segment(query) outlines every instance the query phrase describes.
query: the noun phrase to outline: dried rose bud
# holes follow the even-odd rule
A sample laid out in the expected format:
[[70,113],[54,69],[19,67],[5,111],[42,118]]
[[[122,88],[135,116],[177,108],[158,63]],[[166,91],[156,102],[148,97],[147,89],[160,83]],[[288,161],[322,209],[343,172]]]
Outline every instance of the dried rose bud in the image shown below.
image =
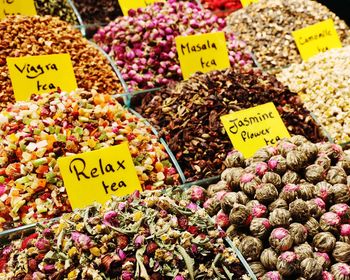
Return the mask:
[[265,218],[253,218],[250,224],[250,228],[249,226],[250,231],[253,236],[258,238],[262,238],[267,235],[271,227],[269,220]]
[[304,200],[300,199],[298,199],[290,203],[289,208],[290,215],[294,221],[301,222],[306,222],[310,217],[309,208],[307,204]]
[[268,162],[268,167],[270,171],[280,174],[284,174],[286,172],[287,166],[286,160],[283,156],[279,155],[278,155],[271,157]]
[[174,280],[186,280],[182,275],[178,275],[176,276],[175,276]]
[[269,242],[272,248],[279,252],[288,250],[292,247],[293,243],[293,240],[288,230],[284,228],[275,228],[272,232],[269,238]]
[[343,242],[337,241],[334,249],[332,253],[332,255],[337,262],[344,262],[348,263],[350,260],[350,244]]
[[336,239],[333,234],[332,234],[329,232],[323,232],[316,234],[313,238],[313,244],[316,249],[321,252],[331,252],[333,249],[336,243]]
[[37,261],[35,259],[32,259],[28,260],[28,265],[29,269],[33,271],[37,270]]
[[313,250],[311,246],[307,243],[303,243],[303,244],[298,245],[294,247],[294,252],[295,252],[297,256],[299,261],[301,261],[307,258],[313,258]]
[[193,185],[195,186],[191,186],[186,192],[190,197],[191,200],[195,202],[200,201],[200,202],[204,202],[206,197],[206,190],[203,188],[199,186]]
[[116,226],[118,225],[118,220],[115,218],[119,215],[114,211],[109,211],[104,214],[103,222],[105,225],[109,225]]
[[323,231],[329,231],[337,233],[338,231],[338,226],[340,226],[341,220],[339,216],[335,213],[331,212],[327,212],[321,216],[320,221],[320,226]]
[[134,276],[132,272],[128,271],[122,271],[122,280],[132,280]]
[[37,250],[44,251],[48,251],[50,249],[51,245],[50,246],[50,241],[44,238],[40,238],[40,240],[39,238],[35,244],[35,246],[39,249]]
[[319,224],[315,218],[311,217],[305,224],[306,229],[307,227],[308,235],[311,237],[315,236],[315,235],[321,231],[320,225]]
[[190,202],[190,203],[186,205],[186,209],[187,208],[193,211],[194,212],[196,212],[198,209],[199,208],[198,205],[192,202]]
[[94,245],[93,244],[90,237],[84,234],[82,234],[78,232],[73,232],[71,233],[72,239],[77,245],[78,246],[85,250],[90,248]]
[[343,242],[349,243],[350,245],[350,224],[342,224],[340,227],[340,238],[339,240]]
[[332,264],[331,270],[332,275],[333,273],[334,279],[335,280],[346,280],[350,279],[350,267],[348,264],[339,262],[341,263],[337,263],[333,265]]
[[292,237],[294,244],[300,244],[305,242],[307,238],[308,235],[308,231],[306,227],[299,223],[292,223],[289,227],[289,232]]
[[255,168],[255,172],[258,176],[262,177],[268,170],[268,165],[264,162],[261,162],[257,163],[257,164]]
[[229,215],[228,215],[221,210],[220,210],[216,216],[215,218],[215,222],[217,226],[219,226],[223,229],[225,229],[229,227],[230,225]]
[[145,238],[143,235],[137,235],[134,240],[134,242],[135,246],[139,248],[139,247],[143,246]]
[[256,190],[255,194],[255,198],[260,202],[264,204],[268,204],[272,202],[277,199],[278,195],[278,191],[275,186],[269,183],[265,184],[261,184]]
[[287,277],[293,275],[298,269],[298,263],[297,256],[294,252],[288,251],[284,252],[278,257],[277,265],[276,266],[278,271],[282,276],[286,276]]
[[289,211],[281,208],[276,208],[276,209],[271,212],[270,211],[269,220],[270,222],[273,227],[288,227],[292,219]]
[[252,216],[258,218],[265,217],[267,214],[267,207],[264,205],[259,203],[259,204],[252,206],[251,212]]
[[298,184],[300,181],[300,175],[297,173],[291,170],[287,170],[285,174],[282,177],[282,183],[283,185],[292,184]]
[[238,248],[244,257],[249,261],[254,261],[258,260],[260,256],[263,249],[263,245],[261,240],[257,238],[249,236],[243,238],[238,247]]
[[261,263],[263,264],[265,268],[269,270],[273,270],[276,269],[277,260],[278,256],[276,252],[271,248],[267,248],[262,251],[260,258]]
[[335,280],[334,276],[329,272],[327,271],[323,271],[322,274],[322,280]]
[[303,260],[300,265],[300,269],[302,276],[306,279],[319,279],[322,275],[322,267],[320,263],[315,259],[311,257]]
[[154,253],[158,248],[158,247],[157,243],[153,242],[149,242],[146,248],[146,250],[147,254],[151,256],[151,255],[155,254]]
[[323,269],[327,269],[329,268],[331,264],[331,260],[328,254],[326,253],[319,252],[315,252],[314,254],[314,258],[322,265]]

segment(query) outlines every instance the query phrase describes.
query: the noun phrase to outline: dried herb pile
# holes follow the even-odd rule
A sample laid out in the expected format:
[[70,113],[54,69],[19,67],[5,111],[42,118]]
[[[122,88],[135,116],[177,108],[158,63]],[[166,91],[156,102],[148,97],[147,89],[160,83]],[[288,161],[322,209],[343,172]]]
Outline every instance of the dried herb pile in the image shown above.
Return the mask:
[[79,24],[77,17],[72,7],[67,0],[35,0],[34,2],[36,10],[38,15],[42,16],[49,15],[59,17],[61,20],[73,25],[75,25]]
[[265,280],[288,279],[330,279],[339,280],[348,278],[350,270],[350,206],[349,208],[350,157],[345,155],[340,146],[329,143],[311,143],[301,136],[295,136],[287,140],[280,141],[276,147],[268,147],[261,149],[251,158],[245,160],[240,152],[234,151],[224,160],[227,167],[221,175],[221,181],[208,187],[207,192],[195,185],[188,191],[191,197],[196,198],[194,202],[201,202],[206,210],[226,232],[231,237],[240,241],[238,248],[247,260],[258,278]]
[[127,197],[112,199],[103,206],[96,205],[64,215],[58,222],[44,225],[38,228],[37,232],[23,239],[16,240],[1,249],[1,275],[5,279],[117,279],[125,280],[138,279],[156,280],[160,279],[179,280],[191,279],[195,280],[244,279],[250,279],[246,276],[242,277],[245,271],[231,248],[227,247],[223,239],[225,234],[217,229],[206,212],[188,199],[182,199],[177,193],[169,192],[165,193],[146,191],[141,194],[137,193]]
[[188,80],[165,88],[155,93],[149,93],[144,96],[141,101],[135,101],[137,111],[150,121],[166,140],[189,181],[201,179],[220,174],[225,168],[223,162],[228,152],[232,149],[232,145],[226,133],[220,120],[220,116],[251,107],[273,101],[277,108],[287,128],[291,134],[299,134],[304,135],[313,142],[323,139],[319,128],[301,102],[298,95],[290,91],[273,77],[262,73],[258,70],[249,70],[229,69],[224,71],[216,71],[206,74],[197,74]]
[[279,72],[282,68],[294,63],[300,63],[302,62],[291,32],[328,19],[333,19],[338,34],[344,46],[350,44],[350,31],[345,22],[340,19],[326,7],[312,0],[262,0],[236,12],[231,14],[227,19],[228,27],[224,30],[235,32],[238,39],[244,40],[247,44],[249,49],[252,51],[263,68],[272,72]]
[[35,96],[33,101],[27,102],[18,102],[10,106],[0,114],[0,230],[13,228],[23,224],[30,224],[44,219],[61,216],[63,213],[71,211],[70,205],[57,162],[58,157],[96,150],[128,141],[130,150],[141,185],[145,189],[159,189],[169,185],[178,183],[178,176],[168,160],[168,156],[149,126],[126,110],[116,101],[108,95],[104,95],[91,91],[77,90],[77,92],[45,94]]

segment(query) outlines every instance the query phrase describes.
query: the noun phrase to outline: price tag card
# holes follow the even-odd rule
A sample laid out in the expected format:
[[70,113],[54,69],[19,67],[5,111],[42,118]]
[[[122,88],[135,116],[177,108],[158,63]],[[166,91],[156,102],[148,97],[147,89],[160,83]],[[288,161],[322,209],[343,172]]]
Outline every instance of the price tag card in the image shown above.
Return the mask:
[[289,133],[282,120],[276,108],[272,102],[268,103],[251,108],[232,113],[227,115],[221,116],[221,121],[234,147],[241,152],[246,158],[253,156],[256,151],[261,148],[270,145],[275,145],[277,141],[283,138],[288,138],[290,137]]
[[256,3],[260,0],[241,0],[241,3],[243,7],[246,7],[254,3]]
[[222,70],[230,67],[230,63],[227,49],[225,36],[224,32],[217,32],[213,33],[185,36],[179,36],[175,38],[177,51],[184,80],[187,79],[193,74],[197,72],[202,72],[204,73],[215,70]]
[[98,150],[66,157],[62,157],[58,159],[59,167],[62,175],[69,199],[73,209],[85,207],[95,202],[104,203],[113,196],[123,196],[132,193],[137,190],[142,191],[142,190],[129,150],[127,141],[119,145],[103,148]]
[[300,54],[304,61],[317,54],[335,48],[341,48],[342,45],[336,30],[332,18],[321,22],[293,32],[292,33]]
[[77,89],[77,85],[72,64],[71,59],[69,54],[52,54],[54,55],[29,56],[12,58],[12,57],[7,58],[7,62],[15,98],[18,101],[24,101],[29,99],[32,94],[52,92],[60,88],[61,90],[69,92]]
[[37,14],[35,9],[34,0],[1,0],[0,3],[0,19],[5,17],[9,15],[26,15],[28,16]]

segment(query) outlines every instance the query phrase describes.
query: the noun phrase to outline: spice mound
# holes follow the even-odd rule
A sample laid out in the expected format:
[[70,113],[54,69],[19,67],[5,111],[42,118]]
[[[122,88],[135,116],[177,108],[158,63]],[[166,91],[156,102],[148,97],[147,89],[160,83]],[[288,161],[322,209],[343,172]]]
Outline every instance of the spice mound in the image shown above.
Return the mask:
[[[346,156],[339,145],[328,143],[312,143],[299,135],[280,141],[275,148],[270,146],[259,150],[253,157],[245,160],[240,152],[232,150],[225,162],[227,168],[221,175],[221,180],[217,183],[209,186],[206,191],[197,186],[193,186],[187,192],[193,202],[201,204],[230,237],[241,241],[238,247],[258,277],[267,276],[261,279],[314,279],[347,279],[350,271],[350,228],[349,221],[350,215],[349,198],[350,158]],[[348,276],[340,275],[335,268],[342,265]],[[265,278],[278,272],[280,278]],[[322,278],[322,274],[330,277]]]
[[66,53],[70,54],[78,87],[88,90],[94,89],[103,94],[116,94],[124,91],[117,77],[107,59],[102,55],[100,51],[90,44],[86,39],[82,37],[81,33],[66,23],[56,18],[49,16],[42,17],[38,16],[10,16],[0,21],[0,73],[0,108],[5,108],[8,103],[14,103],[13,91],[6,61],[6,57],[17,57]]
[[350,45],[350,32],[345,22],[340,19],[326,7],[312,0],[262,0],[232,14],[227,18],[228,26],[226,30],[236,32],[237,38],[245,41],[250,49],[255,55],[258,61],[264,69],[273,72],[279,72],[282,68],[294,63],[301,63],[302,59],[298,51],[292,35],[292,32],[328,19],[333,19],[338,34],[343,45]]
[[[171,0],[165,3],[156,3],[145,8],[141,9],[129,11],[129,16],[118,18],[107,26],[99,30],[94,36],[96,43],[104,49],[115,61],[129,87],[133,89],[137,88],[144,89],[159,87],[167,84],[171,81],[178,81],[183,79],[176,48],[175,37],[222,31],[226,24],[225,20],[213,15],[211,11],[203,9],[195,3]],[[252,60],[250,54],[246,51],[245,43],[237,40],[232,32],[226,32],[227,46],[229,53],[229,58],[232,66],[252,65]]]
[[273,101],[287,128],[291,134],[301,134],[313,141],[324,139],[318,126],[302,104],[297,94],[290,91],[280,83],[272,76],[263,73],[257,69],[251,70],[229,69],[222,71],[215,71],[205,74],[196,74],[188,80],[167,87],[155,93],[149,93],[145,95],[135,109],[152,123],[166,140],[189,181],[193,181],[220,174],[225,168],[223,163],[228,152],[232,149],[232,145],[226,133],[220,120],[220,116]]
[[330,50],[324,53],[319,54],[300,64],[295,64],[284,70],[276,77],[282,82],[288,86],[291,90],[300,94],[308,109],[312,111],[326,130],[337,143],[344,143],[350,141],[350,53],[350,47],[348,46],[343,48]]
[[167,185],[177,183],[178,177],[175,170],[168,161],[168,156],[156,136],[151,134],[151,128],[142,121],[127,111],[116,101],[109,96],[81,90],[71,93],[58,93],[38,95],[31,102],[18,102],[11,106],[0,114],[0,195],[0,230],[12,228],[24,224],[28,224],[45,219],[59,216],[63,213],[71,210],[67,195],[57,162],[59,157],[91,151],[128,141],[130,151],[141,185],[145,189],[152,189],[163,188]]
[[205,211],[189,201],[177,197],[177,192],[164,194],[158,191],[154,192],[146,191],[141,194],[137,193],[123,198],[114,198],[108,202],[104,206],[96,205],[64,215],[58,222],[47,224],[37,228],[37,232],[21,240],[15,240],[1,249],[1,259],[6,261],[2,263],[0,276],[10,279],[122,279],[173,279],[177,280],[194,279],[214,280],[225,279],[243,279],[245,271],[232,249],[224,243],[224,232],[217,230],[215,225]]
[[34,1],[36,10],[38,15],[42,16],[49,15],[58,17],[62,20],[70,24],[75,25],[79,24],[78,20],[72,7],[67,0],[56,0],[52,1],[40,0],[36,0]]

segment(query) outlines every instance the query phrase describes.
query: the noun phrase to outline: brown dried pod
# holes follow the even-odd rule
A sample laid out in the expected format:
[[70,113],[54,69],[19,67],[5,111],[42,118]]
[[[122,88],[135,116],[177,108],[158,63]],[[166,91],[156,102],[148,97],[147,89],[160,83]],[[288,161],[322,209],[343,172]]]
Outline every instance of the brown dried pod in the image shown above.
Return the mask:
[[263,183],[257,188],[255,194],[255,198],[260,202],[264,204],[268,204],[272,202],[277,199],[278,195],[278,191],[275,186],[269,183],[265,184]]
[[262,182],[265,183],[270,183],[274,185],[277,188],[281,187],[282,183],[282,179],[281,179],[280,175],[274,172],[266,172],[262,178]]
[[278,252],[285,251],[289,250],[292,246],[293,244],[293,239],[290,234],[288,230],[280,227],[281,228],[275,228],[271,233],[269,238],[269,242],[272,248]]
[[234,151],[229,152],[224,162],[224,164],[227,168],[236,167],[244,167],[245,165],[245,161],[244,157],[242,153],[236,150],[232,150]]
[[335,184],[330,188],[331,194],[332,192],[331,202],[334,203],[348,203],[350,199],[350,192],[349,187],[345,184]]
[[265,267],[263,266],[261,262],[257,261],[255,262],[250,262],[249,265],[256,277],[260,278],[261,277],[266,273]]
[[289,232],[293,240],[294,244],[300,244],[304,243],[307,239],[308,233],[307,228],[303,225],[299,223],[291,223],[289,227]]
[[298,197],[298,193],[300,189],[300,186],[298,185],[292,184],[289,184],[285,185],[279,195],[279,198],[284,199],[287,203],[291,203],[293,201]]
[[260,280],[283,280],[281,274],[277,271],[270,271],[268,272],[259,279]]
[[261,240],[257,238],[250,236],[246,236],[248,237],[243,238],[238,247],[238,248],[247,261],[254,261],[259,260],[259,258],[263,249],[263,245]]
[[253,236],[261,239],[265,237],[268,233],[271,227],[271,225],[268,219],[266,218],[253,218],[250,224],[249,229],[252,235]]
[[300,181],[300,175],[297,173],[291,170],[287,170],[285,174],[282,177],[282,183],[283,185],[290,184],[298,184]]
[[330,199],[332,195],[332,191],[331,189],[332,185],[325,181],[320,181],[322,182],[318,182],[315,186],[314,191],[315,196],[316,196],[322,199],[322,200],[326,202]]
[[281,254],[278,258],[277,264],[276,266],[279,273],[283,276],[289,277],[297,273],[299,269],[299,264],[296,253],[290,251],[286,251]]
[[268,167],[270,171],[280,174],[284,174],[286,172],[287,168],[287,163],[285,158],[281,155],[278,155],[271,157],[268,162]]
[[291,218],[290,212],[288,210],[280,208],[277,208],[271,212],[270,213],[269,218],[270,224],[274,227],[288,227],[292,219]]
[[346,184],[347,182],[347,176],[345,170],[337,166],[332,166],[328,171],[326,177],[327,182],[333,185],[336,184]]
[[314,190],[315,186],[313,184],[306,182],[302,182],[298,184],[300,188],[298,192],[299,197],[306,201],[311,199],[314,198]]
[[301,222],[306,222],[310,217],[309,209],[307,204],[304,200],[300,199],[298,199],[290,203],[289,208],[290,215],[294,221]]
[[318,252],[314,252],[314,258],[320,263],[324,270],[328,270],[331,264],[331,260],[328,254],[326,253]]
[[301,274],[305,279],[310,280],[317,280],[321,278],[322,276],[322,270],[323,272],[322,266],[315,258],[311,257],[309,258],[307,258],[302,261],[301,260],[300,267]]
[[332,253],[332,255],[337,262],[350,262],[350,244],[343,242],[337,241],[334,249]]
[[251,197],[254,197],[256,189],[261,183],[261,179],[259,177],[252,173],[244,173],[241,178],[240,181],[240,187],[242,191],[246,194]]
[[324,201],[320,198],[315,198],[306,202],[308,206],[310,215],[313,217],[318,219],[319,218],[326,212],[326,205]]
[[207,190],[207,193],[208,197],[214,197],[216,193],[217,193],[221,191],[230,191],[228,184],[226,181],[220,180],[218,183],[210,185]]
[[336,242],[336,237],[335,239],[334,235],[329,232],[321,232],[317,234],[316,234],[313,239],[313,246],[320,252],[331,252],[335,246]]
[[276,269],[276,267],[278,255],[272,248],[267,248],[262,251],[260,258],[260,260],[264,267],[268,270],[272,270]]
[[232,208],[230,213],[229,217],[231,224],[233,224],[239,226],[248,226],[252,218],[251,214],[248,208],[245,206],[241,204],[235,203]]
[[334,277],[334,280],[350,280],[350,267],[349,265],[345,263],[340,262],[331,266],[331,272]]
[[295,252],[297,256],[299,261],[301,261],[307,258],[313,258],[313,250],[311,246],[307,243],[303,243],[303,244],[298,245],[294,247],[294,252]]
[[343,155],[345,156],[341,158],[336,165],[337,166],[341,168],[348,174],[350,173],[350,156],[348,155]]
[[279,198],[277,199],[268,206],[268,210],[271,212],[278,208],[280,208],[288,210],[288,205],[286,201],[283,199]]
[[309,182],[315,184],[323,180],[324,180],[325,175],[325,171],[323,167],[321,165],[313,164],[306,167],[305,174],[305,179]]
[[305,228],[306,227],[308,232],[308,236],[312,237],[319,233],[321,229],[319,224],[315,218],[311,217],[305,224]]
[[300,146],[305,143],[308,143],[308,141],[304,136],[300,135],[295,135],[293,136],[288,140],[292,143],[298,146]]
[[321,156],[320,154],[316,160],[315,159],[315,164],[322,166],[325,171],[327,171],[331,166],[331,161],[330,159],[327,155],[323,154]]
[[320,217],[320,221],[319,224],[322,230],[324,231],[328,231],[336,233],[338,232],[338,227],[339,227],[341,223],[341,219],[336,213],[330,212],[326,212]]
[[299,150],[305,154],[309,161],[314,161],[318,154],[318,149],[317,145],[311,142],[305,142],[300,145]]
[[308,159],[306,155],[301,151],[297,150],[293,150],[288,153],[286,157],[287,167],[292,170],[295,171],[301,170],[301,169],[305,168],[308,162]]
[[231,168],[228,168],[224,170],[221,174],[221,180],[227,182],[227,183],[231,188],[232,189],[239,187],[240,183],[240,179],[243,174],[244,170],[243,168],[239,167],[235,167]]

